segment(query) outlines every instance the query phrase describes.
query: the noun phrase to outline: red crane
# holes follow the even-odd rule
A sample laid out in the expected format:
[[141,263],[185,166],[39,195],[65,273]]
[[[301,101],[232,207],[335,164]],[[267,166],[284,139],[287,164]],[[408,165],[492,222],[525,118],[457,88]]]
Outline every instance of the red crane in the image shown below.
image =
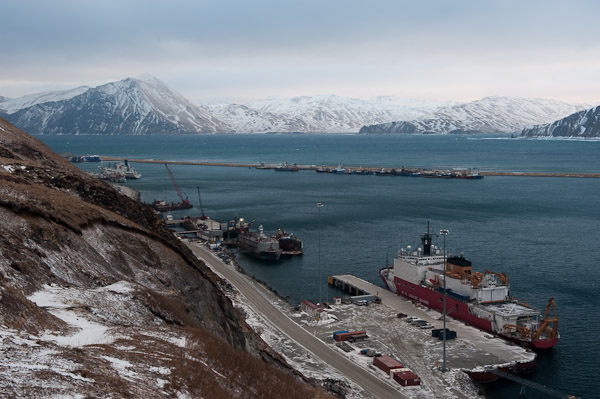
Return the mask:
[[182,202],[182,204],[189,205],[190,205],[189,201],[186,196],[185,200],[180,189],[174,177],[167,164],[165,162],[165,166],[170,177],[172,181],[174,187],[178,195]]

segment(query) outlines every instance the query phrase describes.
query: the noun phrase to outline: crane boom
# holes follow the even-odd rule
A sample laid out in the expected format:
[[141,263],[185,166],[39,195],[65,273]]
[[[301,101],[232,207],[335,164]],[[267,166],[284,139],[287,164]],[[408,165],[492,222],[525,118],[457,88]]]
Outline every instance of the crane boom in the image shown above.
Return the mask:
[[202,204],[200,192],[199,187],[197,187],[198,194],[199,204],[201,211],[201,220],[206,220],[207,218],[207,216],[205,214]]
[[175,189],[178,195],[182,202],[182,203],[186,203],[188,199],[184,199],[180,189],[174,177],[167,164],[165,162],[165,166]]

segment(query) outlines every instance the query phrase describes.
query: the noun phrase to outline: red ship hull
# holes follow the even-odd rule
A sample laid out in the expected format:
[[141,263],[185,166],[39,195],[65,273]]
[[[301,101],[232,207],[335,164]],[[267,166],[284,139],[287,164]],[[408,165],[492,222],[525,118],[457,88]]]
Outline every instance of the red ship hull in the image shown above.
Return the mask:
[[[526,341],[503,335],[493,331],[491,321],[476,316],[470,313],[468,303],[459,300],[447,294],[446,299],[446,311],[448,316],[454,319],[460,320],[479,329],[501,337],[512,342],[535,349],[547,349],[551,348],[557,344],[559,339],[549,339]],[[427,288],[396,277],[394,277],[394,283],[397,294],[435,310],[443,313],[443,293],[431,288]],[[385,285],[389,287],[385,276],[381,273],[383,269],[380,273]]]

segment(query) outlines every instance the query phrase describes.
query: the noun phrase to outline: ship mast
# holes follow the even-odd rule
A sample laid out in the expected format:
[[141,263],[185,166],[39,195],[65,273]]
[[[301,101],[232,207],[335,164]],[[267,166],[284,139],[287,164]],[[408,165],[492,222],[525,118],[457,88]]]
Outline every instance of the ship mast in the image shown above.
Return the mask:
[[423,246],[423,255],[426,256],[430,256],[431,254],[432,239],[432,235],[430,233],[429,220],[427,223],[427,232],[421,236],[421,242]]

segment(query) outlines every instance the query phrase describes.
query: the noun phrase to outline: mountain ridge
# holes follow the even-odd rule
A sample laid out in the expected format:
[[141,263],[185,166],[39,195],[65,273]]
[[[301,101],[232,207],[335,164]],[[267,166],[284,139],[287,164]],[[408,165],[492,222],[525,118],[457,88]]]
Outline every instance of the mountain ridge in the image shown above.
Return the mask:
[[547,137],[578,138],[596,138],[600,137],[600,105],[592,108],[578,112],[548,124],[538,125],[525,128],[521,133],[522,137],[534,138]]
[[526,126],[542,123],[547,123],[579,110],[588,105],[574,105],[555,100],[497,96],[490,96],[475,101],[442,108],[418,119],[406,121],[399,121],[378,125],[364,126],[359,132],[363,134],[405,134],[432,133],[441,134],[475,132],[482,133],[512,133],[519,132]]
[[35,134],[175,134],[231,132],[229,128],[197,106],[169,88],[157,79],[152,82],[131,78],[122,80],[91,88],[78,95],[63,100],[48,102],[40,102],[7,115],[7,120],[20,128]]
[[82,87],[70,90],[34,94],[15,99],[0,99],[0,110],[11,123],[35,134],[182,134],[247,133],[360,133],[364,134],[483,133],[516,133],[528,126],[549,123],[589,107],[589,105],[570,104],[555,100],[497,96],[492,96],[465,103],[411,99],[389,96],[381,96],[370,99],[347,98],[333,95],[298,96],[290,98],[273,97],[239,104],[193,104],[180,94],[170,89],[160,80],[150,75],[137,78],[130,78],[91,88]]

